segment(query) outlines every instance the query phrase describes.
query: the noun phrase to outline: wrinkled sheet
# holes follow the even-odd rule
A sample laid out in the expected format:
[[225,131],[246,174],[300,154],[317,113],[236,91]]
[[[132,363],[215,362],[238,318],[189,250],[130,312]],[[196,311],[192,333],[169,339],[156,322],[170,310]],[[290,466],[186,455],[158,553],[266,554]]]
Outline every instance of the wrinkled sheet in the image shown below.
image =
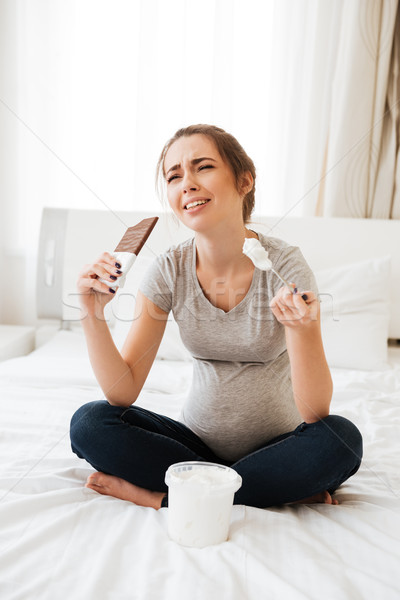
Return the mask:
[[[59,332],[52,340],[30,355],[0,363],[0,598],[4,600],[81,600],[162,600],[219,598],[223,600],[260,600],[265,598],[290,600],[383,598],[397,600],[400,596],[400,358],[391,350],[392,368],[379,372],[333,370],[335,387],[332,412],[351,418],[363,433],[365,449],[364,461],[358,473],[336,492],[339,506],[305,505],[276,507],[264,510],[234,505],[229,540],[223,544],[202,549],[184,548],[169,540],[167,533],[167,508],[157,511],[105,496],[83,487],[92,467],[71,453],[68,434],[70,417],[82,403],[103,397],[92,374],[81,333]],[[191,363],[157,360],[138,402],[145,407],[176,417],[190,382]]]

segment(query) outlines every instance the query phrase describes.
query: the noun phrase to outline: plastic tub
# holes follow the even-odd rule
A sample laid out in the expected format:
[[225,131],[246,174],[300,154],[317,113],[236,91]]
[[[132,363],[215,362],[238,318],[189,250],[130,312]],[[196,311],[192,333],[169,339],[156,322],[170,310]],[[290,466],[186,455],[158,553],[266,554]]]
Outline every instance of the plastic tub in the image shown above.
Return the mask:
[[228,539],[230,520],[234,494],[242,486],[242,480],[239,474],[231,468],[214,463],[202,462],[182,462],[171,465],[165,474],[165,481],[169,487],[168,502],[168,531],[171,539],[182,545],[201,548],[210,545],[218,544]]

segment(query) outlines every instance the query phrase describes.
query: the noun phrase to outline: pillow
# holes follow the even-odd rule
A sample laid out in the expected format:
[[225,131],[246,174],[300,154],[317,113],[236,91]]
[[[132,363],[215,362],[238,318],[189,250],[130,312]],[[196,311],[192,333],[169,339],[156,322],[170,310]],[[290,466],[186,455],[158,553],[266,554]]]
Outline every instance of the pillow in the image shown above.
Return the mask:
[[[114,341],[119,349],[121,349],[129,331],[133,319],[135,303],[140,283],[148,268],[155,258],[154,256],[147,256],[141,253],[138,257],[128,274],[123,288],[117,291],[117,297],[111,302],[115,324],[112,331]],[[166,327],[161,344],[157,353],[157,358],[165,360],[174,360],[191,361],[192,357],[188,350],[184,346],[180,336],[179,328],[171,312],[168,318]]]
[[390,256],[368,260],[344,266],[330,268],[315,272],[321,303],[321,321],[323,341],[328,364],[332,367],[367,370],[378,370],[387,368],[387,346],[390,312]]

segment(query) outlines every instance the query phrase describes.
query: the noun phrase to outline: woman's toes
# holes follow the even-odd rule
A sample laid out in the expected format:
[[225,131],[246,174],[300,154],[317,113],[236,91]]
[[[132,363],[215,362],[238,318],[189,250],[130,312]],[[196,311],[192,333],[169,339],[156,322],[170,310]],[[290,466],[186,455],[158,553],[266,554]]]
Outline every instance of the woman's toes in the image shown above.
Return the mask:
[[87,479],[85,486],[89,488],[98,490],[99,488],[103,488],[107,487],[108,476],[100,472],[95,472],[90,475]]
[[338,505],[338,501],[332,497],[330,493],[328,491],[324,491],[326,492],[323,492],[324,497],[323,502],[327,504]]

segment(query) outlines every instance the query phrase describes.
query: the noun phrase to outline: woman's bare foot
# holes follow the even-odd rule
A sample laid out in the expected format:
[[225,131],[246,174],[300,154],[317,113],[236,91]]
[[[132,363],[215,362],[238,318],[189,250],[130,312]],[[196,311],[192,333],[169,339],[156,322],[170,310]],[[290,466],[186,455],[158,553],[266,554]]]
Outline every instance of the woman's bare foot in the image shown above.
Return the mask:
[[289,504],[300,504],[305,503],[303,504],[322,503],[327,504],[338,505],[338,501],[331,496],[328,491],[326,491],[319,493]]
[[95,472],[88,477],[85,487],[89,488],[103,495],[109,495],[121,499],[129,501],[141,506],[150,507],[157,509],[161,508],[161,502],[166,493],[151,491],[140,487],[118,477],[99,472]]

